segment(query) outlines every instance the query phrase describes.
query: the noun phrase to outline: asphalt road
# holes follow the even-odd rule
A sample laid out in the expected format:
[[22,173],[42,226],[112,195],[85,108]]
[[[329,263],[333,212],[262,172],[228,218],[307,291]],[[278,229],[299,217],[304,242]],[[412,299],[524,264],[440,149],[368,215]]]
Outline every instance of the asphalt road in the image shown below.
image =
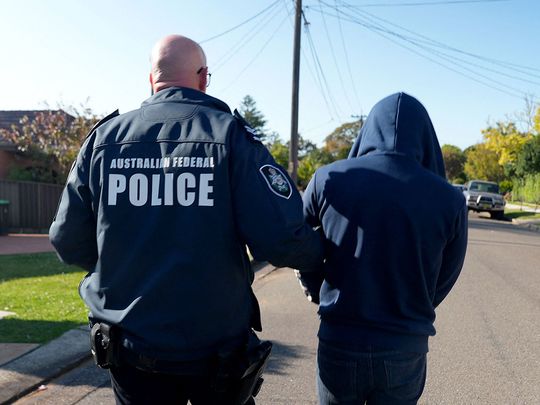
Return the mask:
[[[540,404],[540,234],[517,228],[511,224],[470,215],[469,248],[463,272],[453,291],[438,309],[436,325],[438,333],[430,342],[430,351],[428,359],[428,378],[421,404]],[[290,269],[279,269],[258,280],[254,287],[262,308],[264,331],[261,336],[274,342],[273,356],[267,371],[265,383],[257,401],[258,405],[275,404],[316,404],[315,379],[316,332],[318,324],[316,306],[306,301]],[[90,363],[86,363],[49,384],[46,389],[23,398],[16,404],[114,404],[108,381],[107,374],[97,369]]]

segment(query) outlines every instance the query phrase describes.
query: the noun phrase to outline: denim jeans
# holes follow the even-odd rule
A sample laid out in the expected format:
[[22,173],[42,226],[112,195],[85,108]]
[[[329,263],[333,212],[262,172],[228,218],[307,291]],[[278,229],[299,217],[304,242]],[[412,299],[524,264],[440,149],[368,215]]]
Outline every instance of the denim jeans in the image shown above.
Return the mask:
[[317,355],[318,369],[318,376],[317,380],[319,400],[321,405],[331,405],[336,404],[349,405],[356,404],[381,405],[401,405],[416,404],[422,394],[426,378],[426,354],[418,353],[411,353],[374,348],[370,346],[362,347],[352,347],[320,341]]

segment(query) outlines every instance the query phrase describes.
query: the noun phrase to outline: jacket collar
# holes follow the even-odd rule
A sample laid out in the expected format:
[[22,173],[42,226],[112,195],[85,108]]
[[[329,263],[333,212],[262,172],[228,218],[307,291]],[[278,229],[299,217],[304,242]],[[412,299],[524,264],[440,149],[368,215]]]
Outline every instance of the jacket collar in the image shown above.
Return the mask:
[[219,110],[230,114],[231,112],[227,104],[220,100],[200,91],[194,89],[183,87],[170,87],[159,91],[143,102],[142,107],[155,104],[167,102],[190,104],[200,105]]

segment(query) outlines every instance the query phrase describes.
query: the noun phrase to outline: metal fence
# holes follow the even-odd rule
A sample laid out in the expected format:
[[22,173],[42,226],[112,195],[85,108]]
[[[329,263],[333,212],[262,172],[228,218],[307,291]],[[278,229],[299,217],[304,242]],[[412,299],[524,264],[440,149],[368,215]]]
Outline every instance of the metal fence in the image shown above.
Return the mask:
[[10,202],[8,220],[8,228],[13,232],[46,232],[48,229],[54,217],[63,188],[61,185],[18,181],[0,180],[0,200],[7,200]]

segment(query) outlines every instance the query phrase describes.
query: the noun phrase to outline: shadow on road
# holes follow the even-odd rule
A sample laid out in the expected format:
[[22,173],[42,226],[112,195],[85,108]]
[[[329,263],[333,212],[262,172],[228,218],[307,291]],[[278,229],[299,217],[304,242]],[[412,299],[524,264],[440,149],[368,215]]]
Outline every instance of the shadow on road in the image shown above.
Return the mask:
[[272,341],[273,345],[272,353],[265,371],[265,374],[270,374],[283,375],[294,366],[294,360],[306,357],[311,357],[315,355],[312,350],[311,350],[305,346],[297,345],[288,345],[281,343],[278,341]]

